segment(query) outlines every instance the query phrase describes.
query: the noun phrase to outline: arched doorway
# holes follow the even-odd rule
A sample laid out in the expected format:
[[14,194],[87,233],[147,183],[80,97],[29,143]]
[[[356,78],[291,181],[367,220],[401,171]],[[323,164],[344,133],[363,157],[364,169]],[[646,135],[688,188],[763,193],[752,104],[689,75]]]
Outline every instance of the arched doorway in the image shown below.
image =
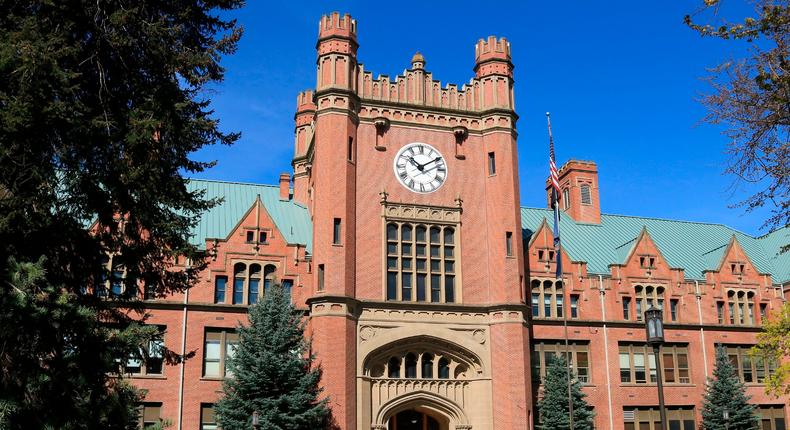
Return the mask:
[[441,422],[433,416],[426,412],[416,409],[408,409],[400,412],[390,418],[388,422],[388,430],[448,430],[448,425]]

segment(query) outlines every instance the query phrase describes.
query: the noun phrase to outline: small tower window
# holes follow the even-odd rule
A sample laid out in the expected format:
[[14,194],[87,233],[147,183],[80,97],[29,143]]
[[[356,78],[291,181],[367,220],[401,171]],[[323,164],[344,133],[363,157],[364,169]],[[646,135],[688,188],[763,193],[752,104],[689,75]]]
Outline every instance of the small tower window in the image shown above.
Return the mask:
[[569,190],[570,189],[567,188],[563,189],[562,194],[563,208],[566,210],[570,208],[570,197]]
[[333,227],[333,244],[337,245],[341,244],[341,219],[339,218],[334,218]]
[[506,232],[506,254],[509,258],[513,256],[513,247],[512,232]]
[[318,268],[317,279],[318,277],[317,287],[318,291],[323,291],[324,289],[324,264],[320,264],[319,263]]
[[582,184],[580,188],[581,194],[581,203],[585,205],[590,205],[592,204],[590,188],[590,185],[586,184]]
[[348,161],[353,161],[354,150],[353,141],[353,137],[349,137],[348,140],[348,153],[347,155]]
[[489,152],[488,155],[488,174],[491,175],[495,175],[496,173],[496,166],[495,153],[493,152]]

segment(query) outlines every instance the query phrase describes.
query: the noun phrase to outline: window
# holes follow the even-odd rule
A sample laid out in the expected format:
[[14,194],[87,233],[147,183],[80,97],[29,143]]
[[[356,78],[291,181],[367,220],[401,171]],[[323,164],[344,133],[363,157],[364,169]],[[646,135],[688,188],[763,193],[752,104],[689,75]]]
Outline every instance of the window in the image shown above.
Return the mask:
[[571,313],[570,318],[574,319],[578,318],[578,308],[579,296],[574,294],[575,295],[570,295],[570,309]]
[[454,379],[459,379],[463,377],[464,373],[467,368],[467,364],[446,356],[437,351],[427,352],[406,351],[397,355],[389,356],[385,366],[379,365],[374,365],[371,376],[378,378],[385,377],[392,379],[451,379],[451,369],[454,373]]
[[767,305],[766,303],[761,303],[759,306],[760,317],[762,322],[764,323],[767,318],[768,318]]
[[753,356],[749,353],[753,345],[731,345],[727,347],[727,355],[741,381],[745,383],[754,383],[763,384],[767,375],[771,375],[775,370],[777,366],[775,362],[771,361],[766,362],[762,357]]
[[760,424],[759,428],[762,430],[786,430],[786,425],[784,407],[783,405],[759,405],[756,412],[760,419]]
[[165,326],[159,326],[159,334],[148,342],[147,345],[140,346],[139,354],[135,354],[127,359],[124,368],[124,373],[130,374],[135,376],[156,375],[161,375],[163,371],[164,355],[164,338]]
[[583,184],[580,186],[581,196],[581,204],[586,205],[591,205],[592,203],[590,188],[590,184]]
[[96,274],[95,278],[94,294],[99,297],[107,297],[108,294],[114,297],[118,297],[125,295],[132,297],[137,295],[137,288],[134,282],[127,280],[127,269],[124,263],[122,256],[118,255],[112,256],[104,256],[102,259],[102,270]]
[[142,429],[155,425],[161,422],[161,411],[162,403],[157,403],[147,402],[139,405],[139,428]]
[[554,257],[555,253],[554,249],[548,248],[544,249],[539,249],[538,252],[538,261],[547,263],[548,264],[554,262],[555,262]]
[[493,152],[489,152],[488,155],[488,174],[491,175],[495,175],[496,173],[496,166],[495,153]]
[[253,243],[255,240],[255,231],[249,230],[246,233],[246,242],[249,243]]
[[349,137],[348,139],[347,154],[347,160],[351,162],[355,159],[353,157],[354,153],[354,149],[353,142],[354,141],[353,137]]
[[250,267],[248,287],[248,293],[247,295],[248,299],[247,303],[250,305],[256,304],[258,300],[260,288],[261,274],[261,266],[258,264],[251,264]]
[[242,263],[238,263],[234,265],[234,279],[232,301],[233,304],[243,304],[244,289],[246,281],[246,265]]
[[728,300],[729,320],[731,325],[754,325],[754,291],[728,290],[727,293]]
[[318,278],[317,287],[318,291],[323,291],[324,289],[324,267],[323,263],[318,265],[318,269],[317,278]]
[[339,218],[334,218],[333,227],[333,244],[337,245],[341,244],[341,219]]
[[565,188],[562,192],[563,209],[566,210],[570,208],[570,196],[569,189]]
[[631,297],[622,297],[622,301],[623,315],[624,320],[630,320],[631,318]]
[[506,255],[509,257],[513,256],[513,236],[512,232],[506,232]]
[[[655,383],[657,378],[657,367],[652,347],[644,344],[620,344],[619,351],[620,378],[622,383],[634,383],[638,384]],[[672,345],[668,344],[661,347],[659,355],[662,361],[663,371],[663,382],[670,383],[687,384],[691,383],[688,360],[688,349],[686,345]]]
[[563,286],[561,281],[547,280],[534,280],[531,282],[532,304],[532,311],[533,317],[540,318],[563,318],[563,309],[564,299]]
[[201,425],[200,430],[217,430],[218,428],[214,413],[214,404],[207,404],[203,403],[201,406]]
[[268,232],[266,231],[260,231],[259,234],[259,242],[262,243],[267,243],[268,237]]
[[444,303],[452,303],[456,301],[457,251],[456,252],[455,226],[446,226],[415,224],[404,222],[388,222],[386,228],[386,300]]
[[725,322],[724,306],[724,302],[720,301],[716,303],[717,313],[717,319],[719,324],[724,324]]
[[233,356],[239,339],[238,334],[232,329],[214,329],[206,328],[205,334],[203,362],[203,377],[222,378],[229,375],[227,369],[227,359]]
[[293,282],[295,282],[291,279],[283,279],[282,281],[282,285],[283,293],[290,299],[292,296]]
[[670,321],[674,321],[672,322],[678,321],[678,316],[677,312],[678,304],[678,300],[676,299],[670,299]]
[[567,349],[563,341],[555,340],[557,341],[541,341],[533,344],[533,349],[531,362],[533,379],[533,383],[540,384],[542,379],[546,377],[546,372],[551,363],[551,359],[556,356],[561,356],[564,352],[566,356],[566,361],[570,363],[572,371],[575,373],[578,380],[583,383],[590,383],[590,374],[589,345],[586,343],[570,342]]
[[[652,306],[662,309],[664,308],[664,287],[644,286],[638,285],[635,286],[636,304],[636,317],[637,321],[642,321],[643,319],[644,312]],[[643,259],[648,257],[639,257]]]
[[[628,408],[623,411],[624,423],[623,429],[628,430],[662,430],[659,407],[650,407]],[[669,430],[696,430],[694,410],[692,406],[667,406],[666,411]]]
[[268,264],[264,268],[264,296],[268,293],[271,287],[275,283],[276,271],[276,266]]

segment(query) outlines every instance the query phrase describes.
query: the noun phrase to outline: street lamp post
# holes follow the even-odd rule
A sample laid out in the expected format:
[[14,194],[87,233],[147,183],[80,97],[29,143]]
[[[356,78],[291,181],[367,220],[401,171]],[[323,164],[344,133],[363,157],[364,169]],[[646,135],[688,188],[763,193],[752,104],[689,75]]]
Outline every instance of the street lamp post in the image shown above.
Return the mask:
[[724,410],[723,411],[723,418],[725,422],[725,430],[728,430],[729,426],[729,411],[730,410],[726,409]]
[[254,430],[260,430],[260,422],[259,413],[257,410],[253,412],[252,417],[252,425]]
[[664,333],[662,316],[664,310],[652,306],[644,312],[645,317],[647,341],[653,348],[654,357],[655,357],[657,382],[659,405],[660,410],[661,430],[667,430],[667,423],[663,392],[662,371],[660,357],[660,348],[664,341]]

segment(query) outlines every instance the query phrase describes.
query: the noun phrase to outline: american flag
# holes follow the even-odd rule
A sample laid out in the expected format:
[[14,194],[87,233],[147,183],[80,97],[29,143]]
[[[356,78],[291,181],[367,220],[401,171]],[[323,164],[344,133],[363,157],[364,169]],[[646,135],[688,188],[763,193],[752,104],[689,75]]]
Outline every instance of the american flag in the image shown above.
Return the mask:
[[556,279],[562,280],[562,267],[561,248],[559,224],[560,220],[559,207],[560,195],[561,197],[559,182],[558,171],[556,167],[553,139],[551,128],[550,115],[547,111],[548,130],[550,142],[550,173],[552,189],[551,200],[551,204],[554,211],[554,227],[553,231],[555,252],[556,256]]
[[547,111],[548,130],[550,142],[550,174],[552,189],[552,206],[556,206],[559,201],[561,196],[559,183],[558,170],[556,166],[553,139],[550,119],[550,115]]

